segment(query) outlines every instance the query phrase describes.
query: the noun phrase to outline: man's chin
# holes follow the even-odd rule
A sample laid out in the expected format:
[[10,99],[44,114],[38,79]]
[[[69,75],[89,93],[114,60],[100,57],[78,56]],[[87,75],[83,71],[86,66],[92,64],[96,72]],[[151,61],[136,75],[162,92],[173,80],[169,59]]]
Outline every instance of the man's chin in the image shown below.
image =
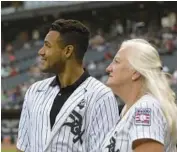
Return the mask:
[[47,68],[40,68],[40,71],[43,73],[48,73],[55,74],[59,74],[57,73],[51,69]]
[[45,70],[41,70],[42,73],[51,73]]
[[49,73],[49,69],[45,68],[39,67],[40,71],[44,73]]

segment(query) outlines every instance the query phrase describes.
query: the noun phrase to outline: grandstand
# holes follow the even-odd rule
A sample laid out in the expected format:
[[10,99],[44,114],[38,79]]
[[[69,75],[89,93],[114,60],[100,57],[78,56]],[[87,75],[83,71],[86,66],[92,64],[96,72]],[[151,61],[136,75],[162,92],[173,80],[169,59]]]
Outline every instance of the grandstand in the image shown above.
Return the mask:
[[163,70],[167,72],[171,73],[172,77],[169,77],[169,81],[177,94],[177,2],[95,2],[60,2],[54,1],[49,2],[35,1],[24,1],[14,2],[6,1],[2,2],[1,19],[2,28],[1,49],[1,78],[2,82],[1,93],[2,120],[1,137],[2,144],[15,143],[17,137],[18,127],[18,123],[23,102],[24,95],[29,86],[36,81],[49,77],[50,75],[41,73],[38,67],[39,58],[37,57],[38,51],[43,44],[44,35],[47,33],[48,26],[55,20],[60,18],[71,19],[77,19],[85,23],[89,27],[92,34],[91,35],[89,47],[84,59],[84,65],[92,75],[103,82],[106,82],[107,76],[105,70],[112,60],[112,58],[116,53],[121,42],[126,39],[138,37],[147,39],[156,46],[160,54],[164,66]]

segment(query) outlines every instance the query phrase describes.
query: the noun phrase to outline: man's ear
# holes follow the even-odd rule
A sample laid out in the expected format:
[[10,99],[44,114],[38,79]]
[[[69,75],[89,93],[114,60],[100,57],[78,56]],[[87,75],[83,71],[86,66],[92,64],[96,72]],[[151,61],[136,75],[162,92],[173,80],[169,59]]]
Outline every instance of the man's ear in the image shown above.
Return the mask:
[[134,81],[138,80],[141,76],[141,74],[139,72],[135,71],[134,70],[132,77],[133,82]]
[[65,48],[65,54],[66,58],[70,58],[74,50],[74,46],[72,45],[67,45]]

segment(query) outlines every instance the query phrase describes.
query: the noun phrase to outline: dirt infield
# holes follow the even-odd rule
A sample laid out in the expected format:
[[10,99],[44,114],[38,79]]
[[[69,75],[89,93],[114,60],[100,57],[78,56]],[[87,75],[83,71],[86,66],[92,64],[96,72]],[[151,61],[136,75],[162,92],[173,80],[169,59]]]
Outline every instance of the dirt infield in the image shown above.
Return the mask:
[[1,144],[1,151],[4,152],[16,152],[16,146],[13,144]]

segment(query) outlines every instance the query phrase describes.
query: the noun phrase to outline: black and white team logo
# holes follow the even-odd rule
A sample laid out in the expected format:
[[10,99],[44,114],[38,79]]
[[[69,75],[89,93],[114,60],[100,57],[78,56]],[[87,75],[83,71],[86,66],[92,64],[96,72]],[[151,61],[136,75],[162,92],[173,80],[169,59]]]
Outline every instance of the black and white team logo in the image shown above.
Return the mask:
[[105,147],[108,148],[109,151],[107,152],[120,152],[119,148],[117,151],[116,149],[115,151],[116,141],[114,137],[111,137],[110,142],[110,144]]
[[[78,141],[80,141],[81,145],[83,143],[82,136],[83,135],[85,130],[81,130],[82,128],[82,122],[83,118],[82,117],[77,111],[73,110],[71,114],[69,116],[72,120],[72,122],[66,122],[62,125],[65,126],[65,125],[70,127],[71,128],[71,132],[74,136],[73,141],[75,143]],[[83,109],[85,106],[85,100],[82,100],[78,105],[79,109]]]

